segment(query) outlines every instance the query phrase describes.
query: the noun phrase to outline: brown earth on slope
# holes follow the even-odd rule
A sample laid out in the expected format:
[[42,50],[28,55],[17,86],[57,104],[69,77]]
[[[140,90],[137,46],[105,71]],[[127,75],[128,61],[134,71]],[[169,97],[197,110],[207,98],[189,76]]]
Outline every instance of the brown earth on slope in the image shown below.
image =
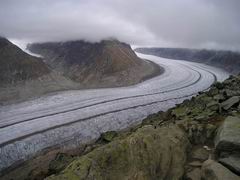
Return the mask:
[[156,65],[150,62],[139,59],[128,44],[122,43],[116,40],[104,40],[98,43],[93,43],[82,41],[74,41],[58,43],[40,43],[28,45],[28,49],[32,52],[42,55],[46,59],[46,63],[54,69],[59,72],[80,84],[82,88],[116,87],[130,85],[138,83],[147,78],[149,78],[160,73],[160,68]]

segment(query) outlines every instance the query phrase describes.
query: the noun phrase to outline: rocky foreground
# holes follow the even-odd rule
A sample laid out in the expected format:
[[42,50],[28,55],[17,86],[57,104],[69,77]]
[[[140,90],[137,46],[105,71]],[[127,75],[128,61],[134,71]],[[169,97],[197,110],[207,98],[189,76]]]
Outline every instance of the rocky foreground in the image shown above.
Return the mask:
[[[141,125],[122,132],[106,132],[93,144],[84,146],[77,156],[70,153],[59,153],[51,163],[45,166],[45,171],[39,166],[28,174],[28,179],[45,179],[49,180],[74,179],[116,179],[168,179],[173,180],[177,179],[198,180],[202,179],[209,180],[240,180],[240,75],[230,77],[222,83],[216,83],[211,87],[209,91],[201,93],[190,100],[186,100],[181,104],[165,112],[161,112],[154,114],[143,120]],[[14,175],[10,173],[6,177],[10,178]],[[26,171],[26,167],[21,172]],[[42,160],[38,159],[38,162]]]
[[180,179],[183,177],[186,179],[232,179],[240,179],[239,175],[240,171],[240,130],[240,113],[239,115],[240,108],[239,104],[240,100],[240,76],[236,77],[231,77],[222,84],[218,83],[214,84],[208,92],[199,95],[164,113],[158,113],[144,120],[141,126],[125,135],[126,133],[113,134],[109,133],[102,136],[102,139],[109,142],[82,156],[77,157],[60,173],[49,177],[46,179],[147,179]]

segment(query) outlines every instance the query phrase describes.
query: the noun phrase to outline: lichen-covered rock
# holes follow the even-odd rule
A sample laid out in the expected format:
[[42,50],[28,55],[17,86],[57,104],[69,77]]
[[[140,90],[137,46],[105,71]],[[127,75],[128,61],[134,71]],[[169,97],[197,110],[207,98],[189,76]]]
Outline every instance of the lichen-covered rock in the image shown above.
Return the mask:
[[215,125],[211,124],[207,124],[205,123],[203,124],[197,121],[189,120],[184,120],[186,121],[181,121],[177,122],[178,125],[183,127],[187,134],[189,139],[192,144],[197,145],[201,144],[202,145],[206,143],[209,140],[213,139],[213,137],[217,127]]
[[67,154],[61,153],[57,154],[57,155],[54,160],[51,161],[49,165],[49,170],[51,173],[55,173],[60,171],[64,169],[66,166],[67,165],[73,160],[73,157]]
[[218,88],[214,87],[213,87],[206,93],[210,96],[214,96],[218,94],[219,92]]
[[215,101],[213,101],[207,104],[207,108],[213,111],[217,111],[219,108],[219,103]]
[[220,101],[226,100],[225,99],[225,98],[223,94],[218,94],[214,96],[213,99],[219,102]]
[[201,174],[201,178],[204,180],[240,180],[240,177],[236,175],[219,163],[212,160],[208,160],[203,163]]
[[226,152],[230,153],[235,152],[240,152],[240,118],[232,116],[230,116],[225,119],[223,124],[222,125],[218,130],[217,137],[216,135],[215,141],[215,145],[216,149],[219,153]]
[[110,142],[117,136],[117,132],[115,131],[107,131],[109,132],[102,133],[99,139],[99,141],[104,142]]
[[138,130],[126,138],[114,140],[108,144],[94,150],[86,155],[80,157],[75,160],[63,171],[58,175],[54,175],[47,178],[47,180],[59,180],[63,179],[76,180],[96,179],[100,180],[111,179],[118,180],[131,179],[180,179],[184,173],[184,166],[186,159],[186,154],[189,143],[185,133],[175,125],[171,125],[167,127],[159,127],[155,128],[149,125],[138,129]]
[[173,111],[172,109],[172,115],[176,117],[177,119],[181,119],[185,116],[190,112],[190,109],[188,107],[182,106],[184,107],[179,107],[174,109]]

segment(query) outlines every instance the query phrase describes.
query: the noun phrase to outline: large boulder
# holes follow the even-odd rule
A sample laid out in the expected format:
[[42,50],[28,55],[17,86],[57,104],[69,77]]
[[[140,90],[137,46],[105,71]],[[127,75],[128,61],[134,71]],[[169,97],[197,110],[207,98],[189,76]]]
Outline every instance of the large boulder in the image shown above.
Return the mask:
[[216,135],[215,141],[215,145],[216,149],[219,153],[223,152],[227,153],[240,152],[240,118],[232,116],[230,116],[226,118],[222,125],[218,130],[217,137]]
[[232,155],[228,157],[222,158],[219,159],[220,164],[221,163],[237,174],[239,174],[240,176],[240,158],[239,154],[237,155]]
[[184,165],[186,161],[186,154],[189,143],[187,137],[183,131],[175,125],[171,125],[168,127],[160,127],[154,128],[154,126],[148,125],[138,129],[138,130],[126,138],[122,139],[117,139],[101,147],[96,149],[89,153],[76,159],[63,171],[58,175],[54,175],[47,178],[48,180],[75,179],[81,180],[92,179],[96,179],[100,180],[105,179],[112,179],[116,180],[133,179],[180,179],[184,173]]
[[203,180],[240,180],[240,177],[236,175],[219,163],[209,159],[203,163],[201,175]]

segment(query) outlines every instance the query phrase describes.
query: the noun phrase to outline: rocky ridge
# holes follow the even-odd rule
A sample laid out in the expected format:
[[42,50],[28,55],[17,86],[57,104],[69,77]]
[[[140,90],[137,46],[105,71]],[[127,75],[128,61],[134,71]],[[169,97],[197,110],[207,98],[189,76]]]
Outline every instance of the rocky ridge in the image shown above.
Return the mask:
[[115,87],[124,86],[135,84],[140,82],[147,78],[151,77],[160,73],[159,67],[149,61],[145,61],[137,57],[137,56],[131,48],[130,45],[112,39],[110,40],[103,40],[97,43],[93,43],[80,40],[78,41],[60,42],[28,44],[28,49],[32,52],[43,56],[47,64],[58,72],[76,82],[83,88]]

